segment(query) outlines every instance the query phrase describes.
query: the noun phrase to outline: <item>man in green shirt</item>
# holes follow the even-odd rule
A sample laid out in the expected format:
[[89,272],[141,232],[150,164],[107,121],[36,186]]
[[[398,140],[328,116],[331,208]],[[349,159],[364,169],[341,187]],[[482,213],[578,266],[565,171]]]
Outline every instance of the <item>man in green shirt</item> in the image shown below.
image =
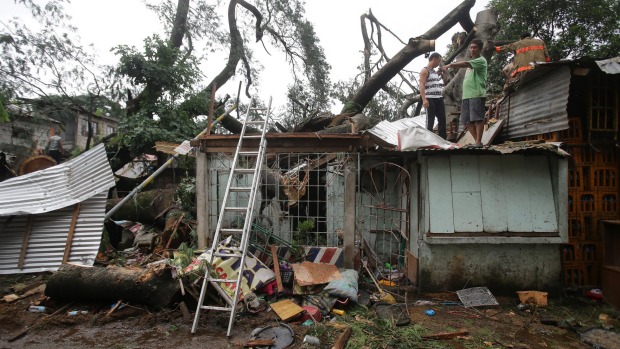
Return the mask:
[[487,68],[487,62],[485,58],[480,55],[483,47],[483,42],[479,39],[474,39],[471,43],[469,48],[472,59],[468,61],[457,62],[446,65],[443,69],[452,68],[467,68],[463,84],[463,90],[461,110],[461,121],[467,128],[476,142],[471,147],[480,148],[484,145],[481,143],[484,125],[486,90]]

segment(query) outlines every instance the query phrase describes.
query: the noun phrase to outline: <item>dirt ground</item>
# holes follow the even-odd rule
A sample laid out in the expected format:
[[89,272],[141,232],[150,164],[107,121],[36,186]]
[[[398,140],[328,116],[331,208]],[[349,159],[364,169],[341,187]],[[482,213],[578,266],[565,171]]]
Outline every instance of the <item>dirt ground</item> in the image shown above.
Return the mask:
[[[338,322],[352,327],[352,334],[348,341],[346,348],[581,348],[593,348],[581,341],[579,334],[589,329],[605,327],[616,333],[620,330],[619,312],[608,306],[581,296],[551,299],[549,307],[518,309],[518,298],[496,298],[501,306],[471,309],[460,306],[455,293],[444,293],[409,296],[407,309],[411,324],[397,327],[388,322],[378,320],[372,307],[368,309],[358,306],[346,308],[344,316],[334,316]],[[148,309],[138,304],[126,304],[109,314],[112,303],[57,303],[37,291],[10,303],[0,301],[0,348],[161,348],[242,348],[255,328],[279,324],[273,311],[263,311],[256,314],[243,313],[239,315],[230,339],[226,337],[227,313],[204,314],[196,334],[190,333],[194,310],[190,307],[191,318],[185,317],[179,307],[156,311]],[[303,326],[297,323],[288,323],[295,333],[295,341],[291,348],[330,348],[343,330],[322,324],[318,326]],[[23,295],[43,284],[49,274],[37,274],[0,276],[0,290],[3,296],[11,294]],[[464,330],[469,334],[446,340],[422,340],[420,336]],[[306,334],[318,337],[322,343],[317,347],[301,343]],[[29,312],[27,308],[35,303],[47,307],[44,313]],[[415,305],[416,300],[430,301],[434,304]],[[424,312],[432,308],[435,313],[432,317]],[[601,314],[607,314],[607,321],[600,320]],[[69,311],[78,311],[77,315],[68,315]]]

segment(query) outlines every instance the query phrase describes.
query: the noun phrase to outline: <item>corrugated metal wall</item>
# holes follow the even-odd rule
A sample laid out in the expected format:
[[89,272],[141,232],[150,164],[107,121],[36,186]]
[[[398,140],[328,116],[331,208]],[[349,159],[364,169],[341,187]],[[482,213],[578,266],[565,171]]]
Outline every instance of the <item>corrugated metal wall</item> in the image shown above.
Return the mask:
[[[55,270],[61,265],[73,214],[74,206],[69,206],[58,210],[30,216],[32,220],[30,234],[27,245],[23,268],[18,267],[19,258],[24,240],[29,215],[10,216],[0,217],[0,227],[4,227],[0,234],[0,274],[28,273]],[[82,202],[73,236],[68,262],[92,266],[100,245],[103,228],[103,221],[107,196],[107,192],[92,197]]]
[[563,130],[568,128],[568,122],[567,107],[570,87],[571,71],[568,65],[558,67],[547,73],[526,82],[521,88],[504,99],[499,106],[499,118],[504,118],[508,120],[503,134],[508,138],[515,138]]

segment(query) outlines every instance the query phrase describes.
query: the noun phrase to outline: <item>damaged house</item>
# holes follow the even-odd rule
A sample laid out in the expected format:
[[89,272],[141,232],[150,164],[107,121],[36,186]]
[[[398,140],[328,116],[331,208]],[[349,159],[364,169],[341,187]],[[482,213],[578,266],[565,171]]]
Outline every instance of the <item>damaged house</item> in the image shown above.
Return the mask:
[[[420,290],[427,291],[463,288],[467,286],[487,286],[494,292],[512,292],[516,289],[539,289],[557,291],[573,277],[566,272],[566,246],[571,245],[573,206],[570,174],[574,166],[568,154],[556,145],[521,141],[543,137],[550,133],[584,135],[581,145],[587,144],[586,135],[601,131],[590,123],[590,113],[600,107],[595,99],[583,102],[582,93],[599,91],[597,85],[579,83],[584,77],[579,60],[546,65],[526,75],[517,87],[496,104],[501,127],[491,127],[494,137],[507,142],[482,149],[419,149],[411,151],[399,150],[397,136],[404,129],[417,126],[408,119],[380,125],[363,134],[267,133],[266,163],[252,223],[255,242],[285,246],[284,254],[301,249],[308,260],[335,264],[348,268],[359,266],[359,250],[383,272],[404,275]],[[210,246],[211,234],[215,229],[238,135],[210,135],[200,139],[197,170],[198,236],[200,247]],[[231,228],[239,227],[245,217],[232,215],[224,224]],[[609,74],[593,65],[590,80]],[[576,115],[583,117],[582,129],[571,123]],[[615,109],[615,133],[617,137],[617,105]],[[617,86],[617,76],[610,75],[616,82],[607,86]],[[255,150],[250,143],[245,150]],[[614,217],[618,216],[614,200]],[[617,103],[617,97],[609,102]]]

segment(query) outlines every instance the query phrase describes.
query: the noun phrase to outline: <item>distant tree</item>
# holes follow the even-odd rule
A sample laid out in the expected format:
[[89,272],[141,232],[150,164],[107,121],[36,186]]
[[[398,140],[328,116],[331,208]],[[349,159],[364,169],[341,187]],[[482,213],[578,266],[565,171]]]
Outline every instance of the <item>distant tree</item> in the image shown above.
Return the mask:
[[591,0],[571,1],[549,0],[491,0],[487,6],[496,8],[499,12],[499,21],[501,28],[496,40],[508,40],[517,41],[521,32],[529,32],[545,41],[552,59],[575,58],[586,56],[597,58],[607,58],[618,55],[620,51],[620,1],[616,0]]
[[[32,0],[17,1],[30,10],[36,25],[26,25],[22,19],[14,18],[6,22],[1,22],[0,43],[0,94],[4,103],[17,105],[24,111],[36,109],[40,112],[52,111],[55,116],[67,115],[77,111],[87,116],[90,121],[96,110],[97,100],[104,96],[107,88],[111,83],[110,74],[101,74],[95,63],[90,48],[82,46],[76,33],[76,28],[70,25],[70,17],[65,13],[62,0],[53,0],[41,5]],[[87,143],[89,146],[92,136],[92,128],[89,121],[89,136]]]
[[[128,104],[128,114],[152,115],[161,100],[178,105],[176,113],[190,118],[209,114],[211,90],[214,84],[218,90],[237,74],[243,74],[246,82],[245,94],[250,98],[250,89],[254,86],[260,67],[250,46],[250,38],[262,42],[263,47],[283,50],[295,81],[289,88],[289,96],[298,103],[311,105],[318,110],[329,106],[329,68],[312,24],[304,18],[304,3],[300,1],[273,0],[257,1],[253,4],[240,0],[231,0],[227,2],[226,20],[221,18],[217,6],[223,3],[210,4],[203,0],[176,0],[168,0],[150,7],[160,15],[170,36],[166,41],[152,39],[150,45],[156,47],[155,52],[168,52],[163,56],[147,54],[148,44],[144,53],[128,47],[118,47],[117,52],[122,56],[118,72],[127,77],[139,90]],[[215,53],[228,50],[228,58],[219,73],[209,81],[191,81],[191,77],[201,76],[191,73],[193,65],[205,61]],[[241,128],[239,121],[232,116],[221,123],[233,132]],[[170,92],[175,85],[186,93],[183,97]],[[305,111],[298,108],[288,110],[301,118]],[[148,65],[157,66],[158,72],[149,69]],[[223,22],[227,22],[227,31],[222,28]],[[218,96],[220,105],[224,96]],[[176,77],[175,81],[165,77]],[[155,113],[161,118],[162,113]]]

